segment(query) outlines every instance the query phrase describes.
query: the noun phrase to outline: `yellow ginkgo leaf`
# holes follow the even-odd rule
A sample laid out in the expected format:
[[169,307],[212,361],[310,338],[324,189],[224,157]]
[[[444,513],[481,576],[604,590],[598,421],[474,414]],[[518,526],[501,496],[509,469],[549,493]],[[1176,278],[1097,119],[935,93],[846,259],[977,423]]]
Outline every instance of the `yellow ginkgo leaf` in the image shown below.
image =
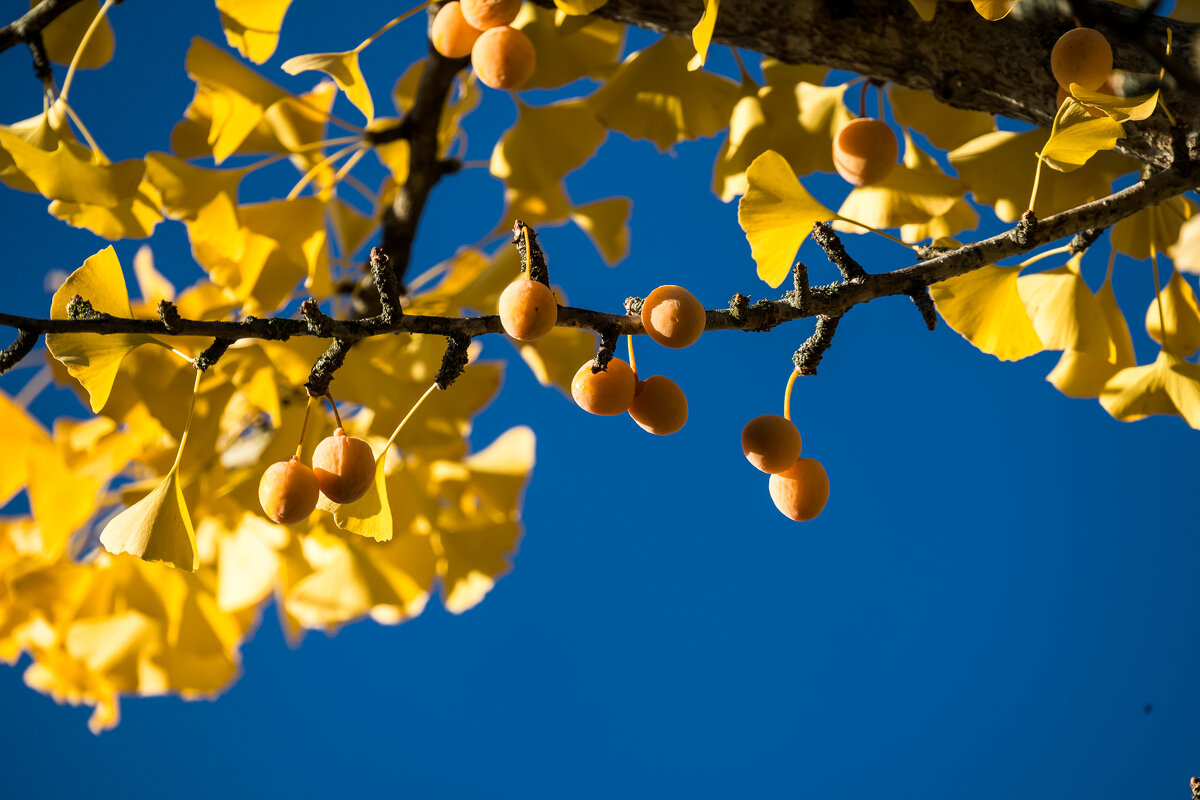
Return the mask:
[[588,235],[599,251],[607,265],[613,266],[625,258],[629,251],[629,230],[628,225],[632,203],[628,198],[616,197],[601,200],[575,207],[569,217]]
[[976,10],[981,16],[990,21],[999,20],[1006,16],[1016,4],[1018,0],[972,0],[974,6]]
[[[904,164],[895,167],[883,180],[871,185],[857,188],[849,193],[837,215],[876,228],[892,228],[907,225],[928,225],[933,219],[948,213],[967,191],[963,182],[944,173],[934,160],[918,148],[906,132]],[[835,229],[845,232],[866,233],[864,228],[839,221],[834,223]]]
[[573,100],[540,107],[528,106],[518,100],[518,121],[502,137],[493,150],[490,166],[493,175],[506,181],[509,187],[536,194],[553,190],[568,173],[584,164],[596,151],[607,135],[605,127],[597,121],[590,107],[583,101]]
[[950,327],[959,333],[981,351],[991,354],[1002,360],[1019,360],[1042,350],[1043,346],[1016,288],[1020,268],[990,265],[929,286],[938,311]]
[[93,152],[59,139],[56,149],[49,151],[40,149],[9,129],[0,126],[0,143],[19,171],[27,177],[45,198],[113,207],[136,192],[145,170],[142,160],[130,160],[112,164],[100,162]]
[[554,0],[556,7],[565,14],[570,15],[585,15],[590,14],[602,7],[606,4],[608,0]]
[[951,238],[964,231],[972,230],[978,226],[979,215],[965,198],[958,198],[946,213],[931,217],[928,222],[900,225],[900,236],[903,241],[913,243],[925,240],[937,241],[938,239]]
[[1099,305],[1107,323],[1110,339],[1110,347],[1107,360],[1122,369],[1136,365],[1136,357],[1128,324],[1115,298],[1110,273],[1096,295]]
[[1193,217],[1196,207],[1193,201],[1183,196],[1176,196],[1154,205],[1143,208],[1117,222],[1111,230],[1112,245],[1118,251],[1138,260],[1149,259],[1153,253],[1172,252],[1180,238],[1185,221]]
[[524,32],[530,39],[537,54],[534,72],[521,89],[556,88],[585,77],[602,75],[613,69],[619,60],[625,33],[625,26],[610,20],[597,17],[567,16],[560,10],[551,10],[526,2],[511,26]]
[[180,569],[195,571],[199,565],[196,536],[184,498],[179,478],[179,466],[190,429],[202,372],[196,369],[193,393],[174,463],[160,484],[142,499],[119,514],[106,525],[100,536],[100,543],[112,554],[129,553],[146,561],[160,561]]
[[[129,353],[140,345],[157,342],[152,337],[142,334],[72,334],[46,334],[46,344],[50,352],[89,393],[92,410],[97,413],[105,406],[121,363]],[[52,298],[51,319],[67,319],[67,303],[77,294],[91,303],[94,310],[119,317],[130,318],[132,314],[124,277],[113,248],[109,246],[86,260],[80,268],[73,272]]]
[[[1157,342],[1178,356],[1189,357],[1200,347],[1200,308],[1197,304],[1196,294],[1180,273],[1176,271],[1163,289],[1159,298],[1151,301],[1146,314],[1145,324],[1148,335]],[[1160,316],[1160,299],[1162,312]]]
[[705,7],[700,20],[692,30],[691,37],[696,53],[690,60],[688,64],[688,71],[694,71],[704,66],[708,50],[714,30],[719,7],[720,0],[705,0]]
[[[397,185],[402,185],[406,182],[409,173],[411,146],[408,140],[404,138],[394,140],[373,145],[373,149],[380,162],[390,171],[393,182]],[[390,118],[378,118],[367,128],[372,131],[385,130],[392,125],[398,125],[400,121]]]
[[244,204],[237,208],[238,217],[249,232],[274,241],[276,246],[267,257],[253,290],[247,299],[247,312],[253,314],[270,312],[284,304],[301,281],[309,293],[319,298],[328,296],[332,290],[324,215],[325,203],[318,197],[307,196],[255,204]]
[[292,0],[217,0],[217,7],[228,44],[254,63],[261,64],[267,61],[275,51],[284,17]]
[[176,293],[174,285],[156,269],[152,251],[148,245],[142,245],[134,255],[133,266],[143,305],[155,309],[160,300],[173,301]]
[[1065,350],[1054,368],[1045,379],[1066,396],[1077,398],[1094,398],[1099,397],[1108,381],[1119,371],[1119,367],[1105,359],[1091,354],[1072,350]]
[[1093,117],[1084,106],[1072,97],[1067,97],[1053,122],[1050,136],[1041,152],[1042,159],[1051,167],[1061,172],[1070,172],[1085,164],[1096,152],[1112,150],[1118,139],[1125,138],[1124,128],[1120,123],[1109,117]]
[[[586,361],[593,356],[597,343],[596,336],[592,331],[579,328],[555,327],[547,334],[531,342],[512,342],[517,346],[521,356],[542,386],[555,386],[568,395],[577,365]],[[568,305],[568,298],[561,288],[555,287],[554,292],[560,305]]]
[[[996,131],[976,138],[949,153],[949,160],[970,188],[978,202],[993,206],[998,217],[1005,222],[1015,222],[1027,208],[1033,184],[1038,148],[1045,143],[1045,131],[1033,130],[1022,133]],[[1041,219],[1109,194],[1113,179],[1139,169],[1136,162],[1112,152],[1099,152],[1084,167],[1069,173],[1042,171],[1034,212]]]
[[[87,0],[68,7],[40,32],[47,56],[55,63],[63,65],[70,64],[86,32],[99,12],[99,0]],[[106,14],[100,21],[78,61],[77,68],[94,69],[103,66],[112,58],[115,44],[111,25]],[[41,0],[31,0],[30,8],[37,6]]]
[[0,427],[4,432],[7,467],[0,471],[0,505],[6,504],[28,481],[30,460],[40,451],[51,451],[53,446],[50,436],[27,411],[14,403],[8,395],[0,390]]
[[73,471],[58,452],[37,450],[33,453],[27,465],[29,480],[28,492],[32,514],[37,525],[41,551],[47,559],[54,559],[66,549],[70,538],[95,512],[97,504],[97,493],[101,487],[102,480]]
[[[195,217],[186,224],[194,258],[208,273],[213,282],[223,290],[223,296],[235,302],[260,307],[266,302],[278,301],[282,290],[271,289],[268,294],[267,286],[251,301],[267,261],[276,250],[278,243],[270,237],[252,232],[242,225],[231,198],[224,194],[218,194],[211,202],[199,209]],[[300,279],[297,275],[291,278],[288,290]]]
[[1166,249],[1172,260],[1176,269],[1189,274],[1200,274],[1200,215],[1196,215],[1186,222],[1182,223],[1175,243]]
[[164,220],[161,211],[161,195],[155,186],[146,180],[142,180],[134,193],[112,206],[87,203],[76,203],[53,199],[48,208],[49,213],[74,227],[86,229],[103,238],[113,240],[125,238],[141,239],[149,237],[158,223]]
[[676,142],[713,135],[725,127],[740,93],[737,85],[725,78],[702,71],[688,72],[685,67],[693,52],[689,41],[677,37],[665,36],[653,45],[628,56],[601,88],[587,99],[597,118],[609,128],[620,131],[634,139],[650,139],[664,152]]
[[898,123],[924,134],[935,147],[948,150],[958,147],[970,140],[995,130],[994,116],[984,112],[964,110],[943,103],[929,93],[909,88],[899,84],[891,84],[886,91]]
[[1110,352],[1110,338],[1108,324],[1099,302],[1083,280],[1080,270],[1081,254],[1077,254],[1065,266],[1019,277],[1017,281],[1018,292],[1033,325],[1046,350],[1081,351],[1101,359],[1108,359]]
[[191,220],[195,218],[201,208],[210,203],[218,194],[224,194],[236,205],[239,185],[246,172],[242,170],[214,170],[192,165],[183,160],[162,152],[151,152],[146,155],[146,177],[161,193],[163,210],[173,219]]
[[831,220],[835,215],[815,200],[795,177],[791,167],[784,158],[774,151],[767,151],[753,161],[747,171],[748,189],[739,202],[739,222],[749,241],[759,277],[773,287],[779,286],[792,268],[794,258],[800,246],[810,233],[815,222]]
[[331,208],[331,219],[336,236],[340,255],[343,259],[353,257],[365,244],[379,225],[379,220],[367,216],[339,198],[334,198]]
[[1108,381],[1100,398],[1101,405],[1116,419],[1128,422],[1159,414],[1182,416],[1192,428],[1200,429],[1200,366],[1187,362],[1163,349],[1153,364],[1122,369]]
[[914,9],[915,9],[922,20],[927,22],[932,20],[936,12],[937,4],[937,0],[908,0]]
[[1139,121],[1148,118],[1157,106],[1160,93],[1159,88],[1150,93],[1129,97],[1122,97],[1085,89],[1073,82],[1070,87],[1071,95],[1080,102],[1090,107],[1099,109],[1116,122]]
[[360,68],[358,59],[359,49],[336,53],[323,53],[297,56],[287,60],[281,65],[281,69],[291,75],[296,75],[305,71],[315,70],[330,75],[352,103],[364,114],[368,123],[374,118],[373,103],[370,92]]

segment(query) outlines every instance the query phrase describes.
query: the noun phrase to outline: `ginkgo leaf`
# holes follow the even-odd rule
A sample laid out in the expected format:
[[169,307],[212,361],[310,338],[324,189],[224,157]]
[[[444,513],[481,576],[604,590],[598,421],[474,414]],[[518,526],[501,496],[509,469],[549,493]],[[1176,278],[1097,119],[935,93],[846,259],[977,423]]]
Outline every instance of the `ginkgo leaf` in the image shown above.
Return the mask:
[[[221,610],[232,611],[253,607],[271,595],[279,566],[278,548],[273,543],[285,544],[288,537],[287,530],[268,522],[255,514],[247,512],[241,518],[234,530],[218,534],[218,570],[217,601]],[[217,524],[212,519],[205,519],[200,526]]]
[[816,222],[831,220],[835,215],[815,200],[795,177],[790,166],[784,158],[773,151],[768,151],[756,158],[747,171],[748,189],[739,203],[738,220],[747,236],[760,278],[773,287],[779,286],[792,268],[795,255]]
[[273,311],[285,303],[301,280],[308,292],[317,297],[329,296],[332,290],[324,215],[325,203],[319,198],[310,196],[238,206],[237,213],[242,223],[249,232],[274,241],[277,245],[268,255],[248,300],[247,311],[253,314]]
[[1041,152],[1041,157],[1048,165],[1061,172],[1070,172],[1086,163],[1096,152],[1114,149],[1117,139],[1125,138],[1124,128],[1120,123],[1106,116],[1098,118],[1092,116],[1083,105],[1071,97],[1067,97],[1055,118],[1050,137]]
[[[1045,131],[1033,130],[1022,133],[998,131],[978,137],[949,153],[949,160],[969,187],[978,202],[993,206],[998,217],[1005,222],[1015,222],[1027,208],[1032,189],[1038,148],[1045,143]],[[1113,179],[1138,169],[1137,163],[1115,153],[1100,152],[1083,168],[1067,173],[1043,170],[1034,209],[1036,216],[1043,218],[1109,194]]]
[[[224,194],[220,194],[199,210],[194,218],[186,224],[194,258],[208,273],[213,282],[224,290],[227,296],[238,303],[246,303],[254,295],[266,263],[279,245],[274,239],[251,231],[241,224],[231,198]],[[284,290],[266,284],[249,305],[257,307],[267,302],[275,302],[299,280],[299,275],[294,275]]]
[[568,395],[578,364],[586,362],[594,353],[597,343],[595,333],[585,329],[556,327],[547,334],[534,341],[519,344],[519,353],[542,386],[555,386]]
[[990,21],[994,21],[1004,18],[1012,9],[1016,4],[1018,0],[972,0],[974,6],[977,12],[984,18]]
[[916,11],[922,20],[927,22],[932,20],[936,12],[937,4],[937,0],[909,0],[909,2]]
[[1099,397],[1108,381],[1120,370],[1118,366],[1103,358],[1087,353],[1070,350],[1065,350],[1054,368],[1045,379],[1066,396],[1077,398],[1094,398]]
[[623,260],[629,253],[629,221],[632,203],[628,198],[619,197],[605,199],[575,207],[569,216],[590,238],[604,259],[607,265],[612,266]]
[[702,71],[688,72],[685,67],[693,52],[689,41],[677,37],[665,36],[653,45],[628,56],[601,88],[587,98],[598,119],[610,129],[619,130],[634,139],[650,139],[663,152],[676,142],[713,135],[726,126],[739,92],[737,85],[725,78]]
[[567,101],[540,107],[529,106],[518,100],[518,120],[502,137],[493,150],[490,166],[493,175],[506,181],[507,186],[535,194],[553,190],[566,175],[589,160],[607,136],[607,130],[596,119],[590,107],[583,101]]
[[130,160],[112,164],[98,161],[95,153],[61,139],[53,151],[41,150],[10,130],[0,126],[0,143],[19,171],[27,177],[45,198],[113,207],[135,193],[146,168],[141,160]]
[[1086,106],[1099,109],[1116,122],[1137,121],[1147,119],[1157,107],[1161,89],[1157,89],[1150,93],[1129,97],[1121,97],[1098,91],[1088,90],[1072,82],[1069,88],[1072,96]]
[[370,92],[359,66],[359,49],[336,53],[324,53],[296,56],[284,62],[280,68],[292,76],[305,71],[315,70],[330,75],[352,103],[360,110],[369,122],[374,118],[373,103]]
[[261,64],[267,61],[275,51],[284,17],[292,0],[217,0],[216,4],[228,44],[254,63]]
[[74,227],[86,229],[103,238],[114,240],[126,238],[140,239],[149,237],[158,223],[164,219],[161,213],[161,195],[155,186],[143,179],[138,185],[135,193],[122,199],[114,206],[86,203],[76,203],[53,199],[48,208],[49,213]]
[[367,216],[339,198],[334,198],[331,207],[331,219],[336,236],[340,255],[343,259],[354,256],[365,244],[379,225],[379,220]]
[[1182,223],[1175,243],[1166,249],[1172,260],[1176,269],[1189,274],[1200,274],[1200,215],[1196,215],[1186,222]]
[[385,470],[388,450],[391,440],[376,454],[374,479],[371,486],[363,496],[351,503],[343,504],[334,503],[323,495],[319,498],[318,508],[331,513],[338,528],[382,542],[390,540],[393,535],[393,525],[390,505],[388,501]]
[[7,467],[0,471],[0,505],[6,504],[28,481],[29,463],[38,451],[52,451],[53,445],[49,435],[36,420],[26,410],[14,403],[8,395],[0,390],[0,427],[4,432]]
[[[46,344],[50,352],[89,393],[92,410],[98,413],[106,404],[121,363],[129,353],[140,345],[157,342],[152,337],[142,334],[72,334],[46,334]],[[124,277],[113,247],[109,246],[87,259],[81,267],[71,274],[52,298],[51,319],[68,319],[67,304],[76,293],[90,302],[94,310],[118,317],[130,318],[132,314]]]
[[690,60],[687,67],[689,71],[694,71],[704,66],[708,50],[715,27],[716,20],[719,9],[719,0],[705,0],[705,7],[700,20],[692,30],[691,37],[696,53]]
[[[904,164],[895,167],[883,180],[871,185],[856,188],[849,194],[838,212],[838,216],[854,220],[876,228],[892,228],[904,225],[923,225],[948,212],[965,194],[966,186],[963,182],[944,173],[934,160],[918,148],[906,133]],[[838,221],[834,223],[835,230],[865,234],[865,228]]]
[[949,326],[983,352],[991,354],[1002,360],[1019,360],[1042,350],[1043,346],[1016,288],[1020,268],[989,265],[932,285],[930,289],[937,309]]
[[1157,204],[1145,207],[1117,222],[1113,227],[1111,233],[1112,244],[1115,249],[1138,260],[1144,260],[1159,252],[1171,252],[1179,239],[1184,223],[1194,215],[1195,203],[1184,196],[1176,196]]
[[837,131],[854,117],[843,101],[845,86],[820,86],[827,70],[823,67],[782,65],[772,59],[764,59],[763,70],[768,85],[759,88],[751,82],[743,86],[743,94],[733,109],[729,125],[729,136],[719,152],[714,171],[714,191],[725,203],[746,192],[745,170],[757,156],[769,149],[774,150],[784,157],[798,175],[819,171],[833,171],[832,142]]
[[1196,294],[1180,273],[1175,272],[1162,290],[1159,298],[1151,301],[1146,314],[1145,324],[1148,335],[1165,348],[1180,356],[1189,357],[1200,347],[1200,308],[1197,304]]
[[1159,354],[1154,363],[1144,366],[1126,368],[1118,372],[1108,381],[1100,398],[1101,405],[1116,419],[1128,422],[1159,414],[1182,416],[1191,428],[1200,429],[1200,366],[1187,362],[1164,349]]
[[1019,277],[1017,281],[1018,293],[1045,349],[1081,351],[1105,360],[1110,355],[1110,338],[1107,321],[1099,302],[1083,280],[1080,270],[1081,254],[1077,254],[1065,266]]
[[[199,85],[193,107],[201,103],[191,118],[208,121],[206,140],[215,162],[219,164],[242,147],[248,137],[258,129],[268,108],[289,97],[285,91],[246,67],[208,41],[195,36],[188,51],[185,64],[188,74]],[[188,156],[176,141],[178,126],[172,136],[174,150],[181,155]]]
[[176,291],[174,285],[156,269],[152,251],[148,245],[142,245],[134,255],[133,265],[134,271],[143,304],[155,308],[160,300],[170,301],[174,299]]
[[549,10],[527,2],[510,26],[524,32],[534,46],[537,57],[533,74],[522,86],[523,90],[543,88],[556,88],[584,77],[598,76],[614,68],[620,57],[625,35],[625,26],[610,20],[597,17],[566,17],[562,11]]
[[912,243],[928,240],[936,241],[940,239],[953,237],[964,231],[973,230],[978,226],[980,216],[965,198],[958,198],[946,213],[931,217],[928,221],[921,223],[905,224],[900,226],[900,236],[903,241]]
[[908,88],[900,84],[892,84],[888,86],[887,95],[898,123],[921,133],[937,148],[948,150],[956,148],[973,139],[995,130],[994,116],[984,112],[965,110],[942,103],[930,93]]
[[192,396],[173,465],[159,485],[142,499],[119,514],[106,525],[100,536],[100,543],[112,554],[128,553],[147,561],[160,561],[187,571],[195,571],[199,565],[196,537],[179,479],[179,467],[190,430],[202,372],[196,369]]
[[37,524],[41,552],[48,558],[54,558],[65,551],[70,536],[89,519],[96,510],[98,492],[102,481],[71,469],[57,451],[35,450],[27,463],[29,480],[28,492],[32,514]]
[[1128,324],[1115,298],[1110,273],[1105,282],[1096,294],[1099,305],[1108,325],[1110,340],[1109,361],[1121,368],[1136,366],[1136,357]]
[[173,219],[191,220],[219,194],[224,194],[236,205],[239,185],[247,171],[239,169],[229,170],[216,170],[195,166],[165,153],[151,151],[145,157],[146,177],[161,193],[163,210]]
[[[70,64],[86,32],[99,12],[100,3],[96,0],[87,0],[71,6],[61,13],[40,32],[47,56],[55,63],[63,65]],[[112,27],[106,14],[100,21],[79,58],[76,68],[95,69],[106,64],[112,57],[115,45]],[[30,8],[36,7],[41,0],[31,0]]]
[[602,7],[609,1],[607,0],[554,0],[556,7],[565,14],[570,15],[585,15],[590,14]]

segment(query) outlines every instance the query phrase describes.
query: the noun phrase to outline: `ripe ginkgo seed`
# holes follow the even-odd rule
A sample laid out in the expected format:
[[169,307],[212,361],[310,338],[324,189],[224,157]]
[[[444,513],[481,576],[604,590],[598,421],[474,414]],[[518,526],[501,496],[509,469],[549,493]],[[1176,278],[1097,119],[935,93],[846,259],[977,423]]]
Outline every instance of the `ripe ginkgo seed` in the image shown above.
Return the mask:
[[877,119],[861,118],[850,121],[840,128],[834,139],[832,153],[835,170],[848,182],[856,186],[866,186],[878,183],[886,178],[895,166],[899,152],[896,136],[887,124]]
[[259,499],[264,512],[273,521],[283,524],[292,524],[305,520],[316,507],[319,491],[318,481],[313,471],[294,456],[288,461],[275,463],[268,467],[260,480]]
[[675,348],[687,347],[697,341],[704,329],[706,321],[706,313],[702,304],[687,290],[677,285],[664,285],[653,290],[644,300],[641,312],[641,321],[646,331],[653,340],[666,347]]
[[629,414],[639,426],[650,433],[657,435],[666,435],[674,433],[681,429],[687,421],[688,407],[686,397],[681,388],[673,381],[665,376],[654,375],[643,381],[636,381],[634,400],[629,408]]
[[506,26],[487,29],[475,43],[472,50],[472,66],[481,83],[493,89],[511,89],[519,87],[533,74],[536,62],[536,56],[533,44],[523,32]]
[[769,492],[778,510],[786,516],[795,521],[808,521],[817,517],[826,505],[830,489],[826,471],[818,460],[807,458],[798,458],[790,468],[779,474],[771,474],[769,481]]
[[347,436],[343,428],[338,427],[332,435],[322,440],[314,450],[312,462],[315,475],[321,492],[331,501],[341,504],[353,502],[363,496],[373,483],[375,472],[375,459],[369,444],[361,439]]
[[600,415],[615,415],[623,413],[629,409],[634,399],[636,378],[632,370],[626,362],[615,357],[609,360],[606,371],[592,372],[594,360],[590,360],[580,367],[572,381],[571,389],[572,397],[581,408],[590,413]]
[[1108,79],[1113,67],[1113,55],[1111,47],[1102,33],[1090,28],[1075,28],[1062,35],[1056,42],[1051,52],[1051,68],[1054,76],[1061,87],[1069,89],[1071,82],[1089,90],[1099,89]]
[[761,471],[769,473],[780,473],[792,466],[800,455],[802,447],[801,435],[796,427],[790,420],[778,415],[766,414],[753,418],[744,426],[741,436],[742,449],[744,454],[751,464]]
[[481,34],[480,30],[470,25],[464,17],[460,2],[455,0],[443,6],[438,12],[431,25],[429,33],[430,39],[436,51],[447,58],[460,58],[470,55],[474,44]]
[[550,332],[557,322],[557,301],[552,291],[544,284],[539,281],[519,278],[508,285],[500,296],[499,303],[499,314],[502,326],[508,335],[520,341],[532,341]]

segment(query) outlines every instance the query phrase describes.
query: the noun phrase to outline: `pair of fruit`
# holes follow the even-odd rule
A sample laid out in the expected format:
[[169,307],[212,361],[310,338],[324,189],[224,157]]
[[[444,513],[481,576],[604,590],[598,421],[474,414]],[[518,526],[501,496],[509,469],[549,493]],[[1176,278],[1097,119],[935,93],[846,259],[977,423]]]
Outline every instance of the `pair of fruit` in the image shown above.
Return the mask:
[[508,27],[520,12],[521,0],[456,0],[443,6],[435,17],[430,29],[430,38],[436,51],[447,58],[460,58],[470,54],[474,71],[481,82],[493,89],[512,89],[520,86],[532,75],[536,61],[535,51],[532,43],[522,31]]
[[343,428],[338,427],[333,434],[320,442],[314,450],[311,469],[294,456],[289,461],[274,463],[265,471],[260,481],[259,492],[260,503],[267,516],[277,523],[291,524],[305,520],[316,508],[319,492],[333,502],[341,504],[353,502],[365,494],[374,479],[375,458],[367,441],[347,436]]
[[[591,360],[580,367],[573,379],[571,389],[574,400],[584,410],[597,415],[616,415],[628,411],[638,425],[652,434],[665,435],[678,431],[686,422],[688,411],[686,396],[677,384],[666,376],[656,375],[640,381],[630,364],[614,356],[603,371],[593,372],[595,361]],[[704,329],[707,314],[697,299],[681,286],[667,285],[656,288],[644,300],[641,312],[641,321],[648,335],[659,344],[676,349],[686,347],[697,341]]]
[[816,518],[826,505],[829,494],[829,481],[823,465],[815,459],[801,457],[802,441],[799,431],[788,418],[767,413],[750,420],[743,429],[741,439],[743,452],[752,465],[761,471],[770,474],[769,491],[773,501],[780,512],[794,521],[808,521]]

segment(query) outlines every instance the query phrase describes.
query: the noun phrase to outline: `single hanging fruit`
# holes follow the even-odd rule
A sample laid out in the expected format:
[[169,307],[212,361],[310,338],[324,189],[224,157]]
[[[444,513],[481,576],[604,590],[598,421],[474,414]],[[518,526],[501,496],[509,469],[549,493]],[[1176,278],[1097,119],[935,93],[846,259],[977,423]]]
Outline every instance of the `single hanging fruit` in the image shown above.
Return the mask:
[[499,314],[504,331],[513,338],[522,341],[532,341],[550,332],[556,324],[558,305],[553,293],[547,286],[539,281],[519,278],[506,287],[499,299]]
[[361,439],[347,436],[343,428],[338,427],[332,436],[326,437],[315,448],[312,459],[313,469],[320,491],[331,501],[341,504],[353,502],[363,496],[371,486],[375,473],[375,458],[368,443]]
[[264,512],[271,520],[281,524],[292,524],[305,520],[315,510],[319,492],[319,487],[316,475],[294,455],[289,461],[275,463],[268,467],[260,480],[259,499]]

